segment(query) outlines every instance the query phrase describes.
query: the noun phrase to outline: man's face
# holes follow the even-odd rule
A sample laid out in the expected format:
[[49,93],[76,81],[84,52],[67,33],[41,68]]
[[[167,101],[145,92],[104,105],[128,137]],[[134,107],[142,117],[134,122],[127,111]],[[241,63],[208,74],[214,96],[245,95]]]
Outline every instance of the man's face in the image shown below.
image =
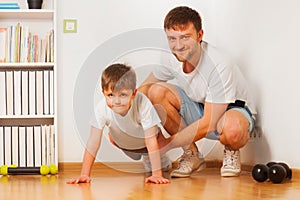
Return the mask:
[[112,91],[110,88],[109,90],[103,91],[103,93],[105,96],[106,102],[108,106],[109,107],[116,113],[122,115],[122,116],[126,115],[131,106],[132,101],[136,93],[136,91],[132,91],[131,89],[122,89],[119,91]]
[[201,29],[198,33],[192,23],[188,23],[185,27],[185,29],[184,29],[177,27],[165,30],[170,48],[172,52],[180,62],[190,61],[192,59],[196,56],[199,49],[200,42],[202,39],[203,32]]

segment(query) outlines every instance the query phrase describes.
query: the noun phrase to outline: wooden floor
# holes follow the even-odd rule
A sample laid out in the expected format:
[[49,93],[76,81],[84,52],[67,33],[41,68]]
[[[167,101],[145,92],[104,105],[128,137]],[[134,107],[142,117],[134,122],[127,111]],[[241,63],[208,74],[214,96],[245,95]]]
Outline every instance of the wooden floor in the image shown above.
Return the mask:
[[[293,180],[280,184],[273,184],[269,182],[259,183],[255,182],[252,178],[250,172],[243,171],[240,177],[230,178],[221,178],[218,168],[207,168],[200,172],[195,173],[189,178],[181,178],[171,179],[171,183],[166,185],[144,184],[145,173],[131,173],[123,172],[107,167],[102,167],[94,166],[92,178],[92,182],[88,184],[84,184],[70,185],[65,183],[69,178],[76,177],[79,173],[79,168],[68,169],[65,167],[58,175],[52,176],[30,175],[13,175],[0,177],[0,200],[16,199],[29,200],[39,199],[48,200],[46,199],[82,200],[97,199],[112,200],[129,200],[133,199],[158,200],[187,200],[191,199],[196,200],[200,199],[211,200],[229,199],[232,200],[275,199],[294,200],[300,198],[300,182],[298,170],[294,175]],[[169,172],[164,174],[169,177]]]

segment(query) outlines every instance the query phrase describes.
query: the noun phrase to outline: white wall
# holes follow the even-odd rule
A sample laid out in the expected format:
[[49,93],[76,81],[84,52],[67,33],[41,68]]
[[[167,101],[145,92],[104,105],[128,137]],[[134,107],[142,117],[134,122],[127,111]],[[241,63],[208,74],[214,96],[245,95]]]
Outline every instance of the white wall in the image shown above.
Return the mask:
[[[124,35],[130,31],[143,30],[147,28],[162,28],[164,16],[169,10],[177,5],[188,5],[198,10],[202,15],[205,34],[205,39],[218,47],[226,50],[236,61],[249,81],[249,85],[252,89],[260,111],[259,121],[264,130],[262,139],[249,142],[242,152],[242,162],[247,163],[266,162],[270,160],[284,161],[293,167],[300,168],[300,160],[297,155],[300,149],[298,142],[300,138],[297,128],[297,114],[300,110],[296,105],[300,100],[299,81],[297,77],[298,71],[297,48],[300,44],[298,37],[300,29],[297,23],[300,18],[300,13],[296,10],[300,5],[297,0],[254,0],[250,1],[228,0],[191,0],[187,1],[177,0],[154,0],[150,1],[142,0],[126,0],[122,1],[116,0],[106,1],[102,0],[78,1],[65,0],[58,2],[58,52],[59,58],[58,62],[59,88],[58,95],[59,109],[59,162],[78,162],[82,160],[84,148],[84,142],[88,135],[88,118],[85,114],[85,107],[73,109],[75,88],[77,79],[84,71],[86,66],[93,54],[115,38]],[[118,150],[111,146],[105,137],[99,154],[102,161],[125,161],[129,160]],[[199,144],[209,159],[222,159],[222,149],[221,145],[214,146],[212,153],[207,146],[214,143],[204,142]],[[74,34],[64,34],[62,29],[63,25],[63,19],[74,19],[78,19],[78,32]],[[74,115],[78,115],[79,109],[83,109],[81,118],[85,125],[78,125]],[[149,60],[137,59],[138,61],[127,61],[137,65],[141,65]],[[170,155],[174,159],[180,154],[180,150],[173,150]],[[128,57],[141,58],[133,53],[127,52],[123,59]],[[99,63],[107,58],[99,58]],[[125,45],[121,41],[120,48]],[[114,49],[106,49],[110,52]],[[149,36],[148,40],[154,39]]]

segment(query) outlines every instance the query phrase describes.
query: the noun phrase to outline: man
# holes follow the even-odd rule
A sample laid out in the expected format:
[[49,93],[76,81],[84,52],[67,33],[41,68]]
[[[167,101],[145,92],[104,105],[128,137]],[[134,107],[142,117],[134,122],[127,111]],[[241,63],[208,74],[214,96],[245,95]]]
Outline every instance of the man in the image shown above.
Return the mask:
[[[238,68],[213,47],[202,40],[203,34],[201,18],[198,12],[188,7],[182,6],[172,9],[165,18],[164,28],[168,41],[170,49],[174,55],[173,60],[168,59],[158,68],[151,73],[139,89],[144,92],[155,106],[167,132],[172,136],[160,141],[160,146],[164,152],[176,147],[183,147],[184,152],[179,161],[178,168],[171,172],[171,177],[185,177],[190,176],[192,172],[204,168],[205,164],[203,157],[194,142],[206,137],[206,138],[219,140],[225,146],[223,164],[221,171],[221,176],[238,176],[241,171],[239,149],[247,143],[250,134],[254,127],[256,111],[250,95],[247,90],[247,84]],[[173,79],[177,81],[178,86],[166,82]]]

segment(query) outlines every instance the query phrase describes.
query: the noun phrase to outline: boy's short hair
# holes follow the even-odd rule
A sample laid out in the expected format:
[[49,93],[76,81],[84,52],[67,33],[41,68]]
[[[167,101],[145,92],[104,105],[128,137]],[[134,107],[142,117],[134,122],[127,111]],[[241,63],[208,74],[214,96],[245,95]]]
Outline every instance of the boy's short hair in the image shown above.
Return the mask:
[[188,23],[192,22],[194,26],[198,33],[202,28],[202,21],[200,16],[198,12],[195,10],[186,6],[178,6],[180,7],[176,7],[169,11],[169,12],[166,16],[164,22],[164,29],[174,29],[178,28],[182,30],[184,30]]
[[128,66],[124,64],[118,64],[113,64],[107,67],[103,72],[101,78],[101,82],[102,90],[107,90],[111,89],[113,91],[118,91],[122,89],[130,89],[135,90],[136,88],[136,74],[132,67]]

